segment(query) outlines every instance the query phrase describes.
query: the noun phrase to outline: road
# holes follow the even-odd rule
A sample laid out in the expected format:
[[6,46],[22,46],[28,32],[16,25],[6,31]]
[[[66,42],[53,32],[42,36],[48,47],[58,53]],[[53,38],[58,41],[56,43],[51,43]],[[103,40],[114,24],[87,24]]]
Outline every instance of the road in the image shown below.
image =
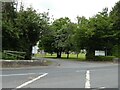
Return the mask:
[[[55,63],[51,64],[53,65],[48,66],[32,67],[8,69],[2,69],[2,75],[0,75],[1,78],[2,76],[2,88],[87,88],[86,83],[87,81],[88,83],[88,88],[118,88],[118,64],[116,63],[109,63],[87,62],[82,62],[65,60],[53,59],[47,59]],[[90,73],[87,73],[88,72]]]

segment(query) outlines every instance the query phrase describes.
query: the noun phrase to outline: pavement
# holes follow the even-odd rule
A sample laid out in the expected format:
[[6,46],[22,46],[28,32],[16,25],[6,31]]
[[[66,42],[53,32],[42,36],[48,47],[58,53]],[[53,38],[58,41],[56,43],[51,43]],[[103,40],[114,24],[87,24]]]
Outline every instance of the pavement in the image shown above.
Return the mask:
[[0,75],[1,78],[2,76],[2,88],[41,88],[118,88],[118,65],[117,63],[105,62],[107,63],[99,62],[85,62],[73,61],[58,59],[46,59],[53,62],[53,64],[49,66],[38,66],[34,67],[10,68],[2,68],[0,71],[2,71],[2,75]]

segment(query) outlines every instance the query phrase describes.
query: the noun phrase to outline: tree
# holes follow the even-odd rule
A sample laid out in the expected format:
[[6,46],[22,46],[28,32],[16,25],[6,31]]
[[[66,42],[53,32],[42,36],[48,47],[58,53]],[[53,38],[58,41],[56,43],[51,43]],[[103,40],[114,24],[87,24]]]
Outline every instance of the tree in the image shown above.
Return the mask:
[[61,18],[57,19],[50,25],[49,26],[46,33],[44,34],[42,39],[40,41],[39,47],[45,50],[46,52],[51,53],[56,52],[57,54],[57,58],[61,58],[61,53],[64,52],[67,54],[67,58],[69,58],[69,52],[71,49],[73,45],[72,40],[73,31],[75,27],[74,23],[71,23],[70,19],[67,17],[63,18]]
[[14,6],[18,4],[15,2],[4,2],[2,5],[2,16],[3,14],[2,22],[3,20],[2,25],[2,30],[3,34],[2,38],[3,44],[2,43],[3,50],[7,49],[8,50],[22,51],[26,52],[25,59],[29,59],[30,61],[32,52],[32,46],[36,45],[36,44],[42,36],[43,32],[44,34],[46,30],[49,23],[48,22],[49,20],[48,13],[42,13],[38,14],[32,7],[28,8],[25,11],[24,9],[24,5],[23,7],[21,3],[20,9],[21,10],[17,11],[17,8]]
[[76,53],[77,51],[77,56],[78,58],[78,53],[79,53],[81,49],[87,49],[88,47],[89,38],[91,37],[93,33],[92,34],[92,29],[88,28],[89,19],[88,21],[83,15],[83,17],[79,17],[78,15],[77,20],[77,27],[76,32],[74,38],[75,44],[74,45]]
[[18,13],[17,20],[16,19],[17,24],[16,26],[18,27],[20,34],[21,41],[20,44],[23,49],[26,53],[25,59],[31,60],[29,59],[31,59],[32,49],[33,46],[36,45],[36,44],[42,36],[43,31],[46,29],[46,25],[48,24],[48,18],[46,13],[37,14],[35,10],[34,10],[30,7],[31,8],[27,8],[27,10],[24,10],[22,7],[21,9]]
[[[94,54],[90,55],[91,54],[87,53],[86,58],[88,58],[91,56],[93,56],[90,58],[93,58],[94,60],[95,56],[95,50],[105,50],[106,54],[107,55],[111,55],[112,44],[114,41],[112,37],[113,37],[113,31],[111,30],[110,19],[108,15],[108,9],[106,8],[104,8],[102,12],[99,12],[99,13],[95,15],[96,16],[90,19],[90,23],[89,24],[92,29],[93,27],[93,33],[92,37],[89,38],[89,42],[91,42],[87,44],[89,44],[89,47],[88,52],[91,51],[93,52],[89,52]],[[93,43],[95,44],[92,44]],[[87,56],[88,54],[88,57]]]
[[46,52],[51,53],[52,56],[52,52],[53,53],[55,48],[54,43],[55,42],[54,39],[54,30],[52,29],[52,25],[49,25],[48,27],[39,41],[39,47],[42,51],[42,49]]
[[54,39],[55,42],[54,43],[55,48],[55,52],[57,52],[57,58],[61,58],[61,54],[64,49],[66,43],[65,42],[67,39],[68,34],[67,36],[68,33],[67,32],[68,28],[67,30],[66,27],[70,22],[70,19],[67,17],[64,18],[61,18],[54,21],[52,25],[53,29],[54,31],[55,29],[55,33],[54,36],[55,34]]
[[[76,38],[78,43],[77,44],[78,48],[79,46],[79,50],[82,49],[86,49],[87,53],[86,54],[86,59],[89,59],[90,60],[95,58],[95,50],[103,50],[107,49],[107,52],[110,52],[110,51],[112,47],[112,42],[109,41],[114,39],[112,39],[112,37],[113,31],[109,28],[111,28],[110,24],[110,20],[107,12],[109,10],[106,8],[101,12],[100,12],[93,17],[88,20],[84,17],[77,17],[78,21],[78,26],[76,35],[75,39]],[[109,54],[111,53],[108,53]]]
[[77,26],[73,23],[71,22],[67,24],[65,28],[64,28],[66,32],[65,35],[66,39],[64,43],[64,48],[63,46],[64,50],[63,50],[67,55],[67,60],[69,57],[69,52],[73,50],[74,46],[74,42],[73,39],[76,27]]
[[8,50],[17,50],[18,48],[17,47],[19,46],[18,43],[19,36],[17,35],[19,34],[17,28],[15,26],[16,22],[15,22],[17,15],[17,10],[16,6],[17,8],[17,3],[15,2],[2,2],[2,49],[5,50],[5,49]]
[[[118,1],[115,5],[110,13],[111,24],[112,28],[114,35],[113,33],[113,38],[115,42],[112,44],[114,44],[113,49],[113,54],[117,56],[118,57],[120,57],[120,1]],[[115,54],[115,52],[116,52],[116,53]]]

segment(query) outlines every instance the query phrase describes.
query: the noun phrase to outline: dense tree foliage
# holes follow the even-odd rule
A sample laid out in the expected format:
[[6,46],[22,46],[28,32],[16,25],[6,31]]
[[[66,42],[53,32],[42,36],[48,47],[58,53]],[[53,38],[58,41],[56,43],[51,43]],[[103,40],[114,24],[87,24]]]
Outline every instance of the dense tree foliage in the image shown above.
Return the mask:
[[17,49],[17,42],[16,42],[18,39],[18,31],[16,27],[15,29],[15,20],[17,15],[15,7],[14,8],[15,2],[3,2],[2,5],[2,40],[3,38],[2,42],[3,46],[1,47],[4,49],[8,49],[13,50]]
[[110,13],[110,17],[111,21],[112,29],[114,32],[113,33],[113,37],[115,41],[113,44],[114,44],[113,50],[113,54],[119,57],[120,57],[120,2],[119,0],[113,8],[111,12]]
[[40,36],[41,36],[44,29],[44,26],[43,25],[45,21],[44,20],[41,15],[35,13],[37,12],[34,10],[31,9],[33,8],[27,8],[27,9],[26,11],[22,10],[21,9],[19,13],[16,22],[17,20],[17,27],[19,28],[20,36],[21,40],[22,38],[22,42],[19,44],[23,44],[20,46],[23,46],[24,50],[25,48],[26,55],[25,59],[31,59],[30,57],[32,53],[31,54],[32,50],[32,48],[35,44],[36,46],[36,44],[40,38]]
[[55,48],[53,47],[55,47],[54,44],[55,40],[54,42],[54,34],[55,32],[53,30],[51,25],[48,25],[48,26],[45,32],[44,33],[44,34],[39,41],[39,46],[40,50],[44,50],[44,51],[49,53],[52,54],[53,54]]
[[3,50],[6,49],[11,50],[15,50],[22,51],[26,52],[25,59],[31,59],[32,51],[32,46],[36,45],[37,41],[38,42],[42,35],[44,31],[45,31],[48,24],[48,21],[49,19],[47,15],[49,14],[45,13],[41,13],[39,14],[33,9],[31,8],[33,7],[27,8],[25,11],[24,8],[21,4],[21,6],[20,11],[15,10],[14,3],[16,2],[5,2],[3,5],[2,3],[3,7],[3,21],[2,25],[3,37],[2,36],[3,42]]
[[77,39],[78,45],[80,48],[78,49],[82,49],[82,48],[86,49],[87,53],[86,54],[86,58],[90,60],[96,59],[95,58],[95,50],[104,50],[106,55],[112,55],[112,50],[114,46],[115,43],[117,43],[117,40],[115,40],[115,36],[117,36],[114,34],[118,33],[118,31],[116,32],[114,28],[113,30],[113,24],[111,23],[112,21],[110,18],[110,17],[108,13],[108,9],[106,8],[101,12],[100,12],[94,16],[88,19],[85,19],[85,17],[77,17],[78,22],[78,26],[76,35],[75,39]]
[[47,32],[47,36],[45,33],[43,38],[44,39],[40,40],[40,45],[38,46],[44,47],[44,50],[49,52],[51,53],[55,52],[57,53],[57,57],[60,58],[61,58],[61,53],[64,52],[68,53],[69,52],[71,47],[71,43],[72,43],[70,38],[72,37],[70,37],[72,34],[72,30],[74,30],[73,26],[74,26],[73,22],[72,24],[69,18],[67,17],[63,18],[61,18],[56,20],[52,23],[53,24],[49,26],[49,30],[51,30]]
[[44,51],[52,54],[53,53],[57,53],[57,58],[61,58],[61,53],[63,52],[67,54],[67,58],[69,58],[69,53],[72,52],[76,52],[78,57],[78,55],[82,49],[85,49],[87,53],[86,54],[86,58],[90,60],[96,59],[95,58],[95,50],[104,50],[107,56],[108,55],[112,55],[119,56],[120,48],[120,1],[115,4],[115,5],[110,13],[108,13],[108,8],[104,8],[103,11],[99,12],[94,16],[88,19],[86,19],[83,15],[82,17],[78,16],[77,17],[77,23],[73,23],[68,17],[62,17],[53,21],[52,23],[49,23],[49,20],[48,13],[42,13],[38,14],[34,9],[30,7],[25,10],[23,6],[21,6],[20,11],[17,11],[15,6],[16,4],[15,2],[11,2],[5,3],[2,4],[3,9],[2,10],[3,15],[2,22],[3,20],[2,27],[3,35],[2,39],[3,43],[3,49],[13,50],[24,51],[26,52],[26,56],[25,59],[31,59],[31,55],[32,47],[33,46],[39,41],[39,48]]

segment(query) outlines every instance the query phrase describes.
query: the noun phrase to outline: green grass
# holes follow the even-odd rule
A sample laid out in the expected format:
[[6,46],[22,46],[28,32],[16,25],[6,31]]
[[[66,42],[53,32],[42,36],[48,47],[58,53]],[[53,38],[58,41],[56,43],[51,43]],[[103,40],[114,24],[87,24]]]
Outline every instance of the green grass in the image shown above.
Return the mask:
[[[68,59],[71,60],[76,60],[81,61],[85,60],[85,54],[80,53],[78,56],[78,57],[77,59],[77,54],[69,54],[69,58]],[[51,57],[51,54],[47,53],[45,53],[47,54],[43,56],[39,54],[35,55],[37,57],[43,57],[48,58],[52,58],[56,59],[57,56],[56,52],[54,55],[53,53]],[[67,58],[67,54],[62,54],[61,57],[61,59],[67,59]]]

